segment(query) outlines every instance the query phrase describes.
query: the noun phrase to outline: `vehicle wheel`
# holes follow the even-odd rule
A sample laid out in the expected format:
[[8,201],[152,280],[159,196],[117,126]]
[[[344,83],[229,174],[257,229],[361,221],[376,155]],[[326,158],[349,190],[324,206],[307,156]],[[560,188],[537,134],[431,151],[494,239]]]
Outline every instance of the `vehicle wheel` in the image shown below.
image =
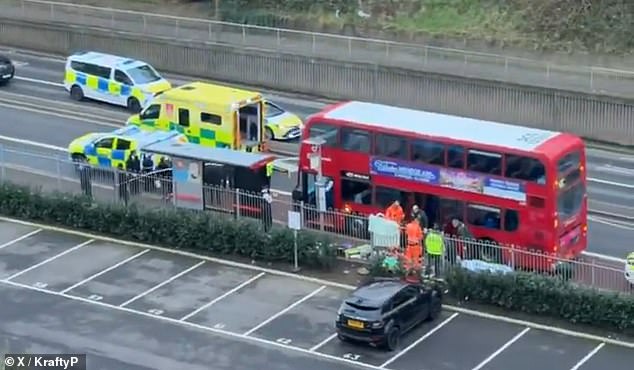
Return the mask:
[[391,327],[393,328],[390,328],[387,334],[383,347],[388,351],[393,351],[399,347],[400,339],[400,332],[399,328],[395,327]]
[[76,162],[83,163],[87,162],[87,158],[82,154],[73,154],[72,157],[73,162]]
[[135,114],[140,112],[141,110],[141,106],[139,102],[136,98],[129,98],[127,102],[127,109],[131,112]]
[[345,336],[341,334],[337,334],[337,338],[342,342],[349,342],[349,338],[348,338]]
[[495,263],[502,263],[502,249],[495,241],[487,239],[483,239],[479,241],[479,249],[480,259],[486,262]]
[[269,141],[271,140],[275,140],[275,137],[273,132],[269,127],[265,127],[265,131],[264,136],[265,136],[265,140]]
[[430,304],[428,320],[431,321],[435,320],[440,316],[442,309],[442,302],[440,297],[437,291],[433,291]]
[[70,94],[71,98],[76,101],[81,101],[84,99],[84,95],[83,91],[80,86],[75,85],[71,87]]

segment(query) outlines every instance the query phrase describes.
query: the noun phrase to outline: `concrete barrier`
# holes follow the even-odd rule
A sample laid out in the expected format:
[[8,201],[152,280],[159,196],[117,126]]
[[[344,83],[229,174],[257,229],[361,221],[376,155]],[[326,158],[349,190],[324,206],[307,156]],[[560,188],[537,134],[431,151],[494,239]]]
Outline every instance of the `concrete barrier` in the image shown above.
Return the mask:
[[366,63],[343,63],[339,61],[272,52],[253,48],[244,48],[196,41],[144,36],[131,33],[94,28],[13,20],[0,17],[0,43],[10,46],[64,55],[80,50],[99,50],[146,60],[159,69],[182,74],[337,99],[358,99],[451,114],[570,132],[592,139],[624,145],[634,145],[634,102],[598,96],[473,79],[389,67]]

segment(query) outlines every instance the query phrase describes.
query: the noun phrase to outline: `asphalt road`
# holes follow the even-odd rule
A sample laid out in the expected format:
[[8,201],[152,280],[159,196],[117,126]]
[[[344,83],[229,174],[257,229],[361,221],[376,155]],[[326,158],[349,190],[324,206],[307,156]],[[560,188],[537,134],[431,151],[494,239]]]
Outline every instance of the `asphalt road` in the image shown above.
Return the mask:
[[[0,142],[3,146],[3,160],[14,164],[52,172],[58,171],[56,158],[66,156],[49,146],[65,148],[71,140],[85,133],[112,130],[124,122],[128,115],[123,108],[93,102],[79,103],[72,102],[65,91],[58,85],[62,78],[63,65],[59,59],[22,54],[12,54],[17,63],[17,79],[0,90],[0,115],[6,123],[0,129]],[[631,251],[631,247],[626,241],[630,239],[634,226],[631,221],[634,216],[634,163],[634,156],[594,149],[588,149],[589,196],[591,209],[601,212],[601,216],[593,216],[589,224],[590,236],[589,251],[622,258]],[[325,104],[309,99],[270,92],[266,94],[289,110],[303,117],[315,112]],[[296,182],[296,178],[276,175],[273,180],[273,188],[285,192],[291,191]],[[275,149],[297,153],[297,143],[276,144]],[[187,80],[183,76],[166,76],[178,84]],[[26,141],[21,142],[7,141],[7,137]],[[41,154],[37,156],[21,154],[25,152]]]
[[219,43],[306,55],[315,55],[338,60],[368,62],[447,74],[518,83],[532,86],[551,87],[567,90],[598,93],[621,96],[631,96],[631,81],[634,76],[632,72],[613,72],[599,68],[592,69],[569,66],[559,66],[541,61],[482,54],[427,48],[416,45],[407,45],[378,43],[289,32],[278,32],[261,29],[244,29],[230,26],[212,27],[206,23],[162,18],[141,14],[127,14],[67,7],[52,7],[42,4],[10,0],[0,3],[0,11],[5,17],[91,26],[157,36]]
[[365,346],[338,342],[334,335],[334,320],[339,304],[350,291],[321,281],[307,280],[295,275],[283,275],[247,266],[230,265],[193,256],[139,247],[1,221],[0,226],[0,305],[3,309],[3,318],[0,322],[0,340],[13,352],[59,352],[86,353],[90,370],[171,370],[175,369],[260,370],[264,366],[278,370],[346,370],[351,369],[434,370],[566,370],[631,369],[634,349],[528,327],[523,325],[446,311],[434,322],[423,323],[404,338],[398,350],[387,352]]

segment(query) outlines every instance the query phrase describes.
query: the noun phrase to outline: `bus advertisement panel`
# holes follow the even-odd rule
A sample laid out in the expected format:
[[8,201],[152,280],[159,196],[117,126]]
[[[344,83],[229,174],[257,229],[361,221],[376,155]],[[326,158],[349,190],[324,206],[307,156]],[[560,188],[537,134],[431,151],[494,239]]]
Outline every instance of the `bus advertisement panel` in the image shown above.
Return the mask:
[[[361,102],[346,102],[330,106],[309,118],[305,126],[302,139],[311,142],[317,137],[321,142],[321,172],[327,184],[325,200],[327,208],[365,215],[381,213],[395,200],[399,201],[407,214],[414,204],[425,210],[430,223],[444,227],[455,217],[465,223],[475,238],[505,245],[513,245],[524,250],[551,254],[564,258],[573,258],[585,250],[587,243],[587,206],[584,143],[580,138],[570,134]],[[316,146],[303,142],[300,148],[298,195],[308,204],[316,204],[315,183],[318,173],[309,163]]]

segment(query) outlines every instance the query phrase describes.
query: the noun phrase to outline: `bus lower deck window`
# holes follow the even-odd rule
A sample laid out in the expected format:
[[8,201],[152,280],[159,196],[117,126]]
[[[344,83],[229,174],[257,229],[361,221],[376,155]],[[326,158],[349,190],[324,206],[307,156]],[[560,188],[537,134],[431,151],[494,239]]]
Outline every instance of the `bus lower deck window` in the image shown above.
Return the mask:
[[341,192],[343,200],[353,202],[359,204],[370,205],[371,203],[372,194],[371,185],[366,182],[357,181],[353,180],[343,179],[341,181]]

